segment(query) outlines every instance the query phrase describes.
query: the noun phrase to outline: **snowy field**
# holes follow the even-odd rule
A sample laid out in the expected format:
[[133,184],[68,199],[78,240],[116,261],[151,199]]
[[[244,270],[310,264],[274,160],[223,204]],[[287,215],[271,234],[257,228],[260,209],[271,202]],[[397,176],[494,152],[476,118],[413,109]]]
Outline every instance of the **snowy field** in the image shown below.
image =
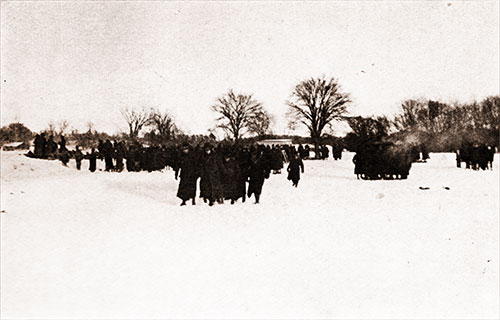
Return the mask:
[[352,154],[346,153],[341,161],[305,161],[306,170],[296,190],[284,175],[273,175],[265,182],[261,204],[243,203],[208,206],[201,201],[195,206],[180,207],[176,195],[177,183],[173,171],[129,173],[89,173],[87,160],[77,172],[73,159],[67,169],[57,161],[29,159],[16,152],[1,152],[1,318],[45,319],[230,318],[413,318],[493,319],[499,317],[499,163],[497,153],[493,171],[473,171],[456,168],[453,154],[431,154],[430,162],[414,164],[407,181],[358,181],[353,173]]

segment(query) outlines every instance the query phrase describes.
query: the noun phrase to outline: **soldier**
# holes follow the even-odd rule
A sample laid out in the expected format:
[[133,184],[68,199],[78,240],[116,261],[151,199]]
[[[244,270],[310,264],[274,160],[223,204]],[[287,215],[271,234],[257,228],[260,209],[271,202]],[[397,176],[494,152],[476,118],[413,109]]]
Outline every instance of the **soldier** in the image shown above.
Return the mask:
[[461,162],[462,160],[460,154],[460,150],[455,150],[456,158],[456,162],[457,168],[461,168]]
[[57,145],[55,141],[53,139],[55,138],[51,135],[48,140],[46,144],[46,152],[45,156],[49,159],[54,159],[57,152]]
[[355,173],[358,180],[363,173],[364,161],[364,155],[361,151],[357,151],[352,160],[355,166],[354,173]]
[[37,134],[34,140],[34,153],[36,158],[42,158],[44,154],[45,144],[46,143],[45,139],[45,135],[43,132],[41,135]]
[[427,161],[430,157],[429,158],[429,153],[425,144],[422,144],[421,147],[422,158],[423,162],[427,162]]
[[112,157],[113,157],[113,147],[109,139],[108,138],[104,144],[103,143],[102,149],[102,153],[104,157],[105,161],[105,171],[109,171],[108,172],[114,169]]
[[260,200],[260,197],[265,179],[269,178],[270,171],[265,160],[262,150],[257,150],[252,153],[250,166],[249,171],[249,184],[247,196],[250,198],[253,193],[255,196],[255,203],[258,204]]
[[177,194],[177,197],[182,200],[181,206],[185,206],[187,200],[192,199],[192,205],[197,204],[195,203],[197,180],[199,175],[198,164],[198,160],[195,158],[191,148],[188,144],[184,144],[181,149],[181,152],[179,168],[175,173],[175,179],[180,178],[179,186]]
[[121,172],[122,171],[124,166],[123,161],[125,154],[124,146],[123,146],[122,142],[118,141],[117,143],[116,139],[113,144],[113,156],[115,160],[115,165],[114,167],[117,172]]
[[474,144],[472,148],[471,157],[471,165],[473,170],[479,170],[479,165],[481,161],[481,154],[480,149],[478,144]]
[[284,160],[283,155],[281,151],[278,147],[274,146],[271,151],[271,169],[273,170],[273,174],[280,174],[283,167],[283,164]]
[[323,145],[322,150],[322,155],[324,160],[329,158],[329,150],[327,146],[325,145]]
[[342,159],[342,151],[343,149],[341,145],[337,144],[336,144],[334,145],[335,149],[334,150],[332,146],[332,151],[334,159],[334,160],[338,160]]
[[309,159],[310,157],[310,149],[309,145],[306,145],[304,148],[304,155],[303,159]]
[[74,153],[74,157],[76,162],[76,166],[77,170],[81,170],[81,162],[84,157],[84,156],[79,147],[80,146],[76,146],[76,149]]
[[90,172],[94,172],[96,171],[96,167],[97,155],[95,151],[95,148],[92,148],[91,151],[91,153],[86,155],[86,158],[89,159],[89,170]]
[[304,149],[302,145],[303,144],[299,144],[298,149],[298,153],[301,159],[305,159],[305,154]]
[[67,151],[66,146],[66,141],[64,136],[62,135],[61,135],[59,143],[59,151],[62,152]]
[[240,167],[236,158],[233,153],[229,153],[225,156],[224,163],[225,169],[223,173],[224,175],[222,180],[224,191],[224,199],[231,200],[231,204],[233,204],[242,196],[240,188],[240,184],[242,180],[242,172]]
[[294,187],[297,187],[300,179],[300,172],[304,173],[304,166],[303,161],[299,158],[297,154],[294,154],[290,160],[290,162],[287,169],[288,173],[288,180],[292,181]]
[[200,187],[200,195],[205,201],[208,200],[211,207],[215,201],[222,204],[224,196],[222,182],[222,177],[225,173],[225,169],[220,155],[221,149],[215,150],[209,143],[204,146],[204,155],[205,159],[202,165]]
[[495,151],[495,147],[493,146],[489,146],[488,149],[488,168],[491,170],[493,170],[493,164]]
[[62,151],[61,151],[58,156],[60,160],[63,164],[64,166],[68,166],[67,165],[70,159],[70,154],[68,150],[66,149]]

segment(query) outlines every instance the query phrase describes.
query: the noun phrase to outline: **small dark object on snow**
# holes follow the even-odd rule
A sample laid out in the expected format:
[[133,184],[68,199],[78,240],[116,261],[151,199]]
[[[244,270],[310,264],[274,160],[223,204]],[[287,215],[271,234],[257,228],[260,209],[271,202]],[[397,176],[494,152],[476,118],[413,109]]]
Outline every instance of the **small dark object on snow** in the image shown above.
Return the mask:
[[428,190],[431,188],[427,187],[419,187],[420,190]]
[[446,190],[450,190],[450,188],[448,187],[442,187]]

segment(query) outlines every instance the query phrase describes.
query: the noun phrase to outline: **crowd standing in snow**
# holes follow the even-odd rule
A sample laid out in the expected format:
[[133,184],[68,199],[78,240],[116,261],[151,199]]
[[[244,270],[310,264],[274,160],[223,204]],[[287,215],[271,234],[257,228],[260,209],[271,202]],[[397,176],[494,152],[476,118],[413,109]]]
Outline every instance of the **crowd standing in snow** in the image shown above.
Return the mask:
[[[188,200],[195,206],[199,186],[199,197],[211,206],[229,201],[232,205],[239,200],[245,202],[246,198],[255,197],[255,203],[259,203],[265,180],[269,178],[271,173],[279,175],[287,162],[287,179],[292,182],[292,186],[297,187],[300,179],[300,174],[304,172],[304,164],[302,159],[310,159],[312,150],[309,146],[276,145],[268,146],[258,144],[248,145],[243,145],[227,142],[198,144],[193,146],[187,143],[177,146],[144,146],[139,143],[126,143],[121,141],[99,140],[96,148],[91,148],[90,152],[84,153],[78,145],[73,151],[67,150],[64,136],[60,136],[59,143],[55,143],[53,135],[47,139],[43,133],[35,137],[34,146],[34,151],[26,154],[30,157],[53,160],[58,158],[66,167],[70,159],[75,160],[77,170],[81,170],[83,160],[89,160],[88,171],[95,172],[97,168],[97,160],[104,161],[106,172],[121,172],[125,170],[131,172],[146,171],[150,172],[164,169],[168,167],[175,171],[175,179],[179,181],[177,197],[181,199],[181,205],[186,205]],[[314,149],[316,159],[327,159],[329,155],[329,148],[321,145]],[[333,154],[341,158],[341,150]]]
[[457,167],[460,168],[463,161],[466,169],[480,170],[485,170],[489,169],[492,170],[493,166],[493,161],[495,152],[495,148],[491,146],[487,146],[483,144],[474,144],[464,144],[460,149],[455,151],[456,155]]
[[355,173],[358,179],[361,178],[365,180],[394,179],[407,179],[412,164],[415,160],[415,154],[413,149],[409,151],[404,148],[396,147],[389,143],[372,143],[365,146],[356,153],[352,160],[355,165],[354,173]]

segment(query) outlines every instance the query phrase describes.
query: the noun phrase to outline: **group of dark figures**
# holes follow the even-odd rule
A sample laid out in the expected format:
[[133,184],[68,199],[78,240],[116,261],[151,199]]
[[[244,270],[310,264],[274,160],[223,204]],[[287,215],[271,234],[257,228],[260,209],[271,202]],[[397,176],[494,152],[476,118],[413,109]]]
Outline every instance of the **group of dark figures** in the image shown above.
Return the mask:
[[[319,145],[314,149],[315,153],[315,158],[318,159],[325,160],[329,158],[330,153],[329,148],[325,145]],[[311,159],[311,149],[308,144],[304,147],[300,143],[297,150],[300,159]],[[336,144],[332,144],[332,157],[336,160],[340,160],[342,157],[342,152],[343,148]]]
[[416,161],[416,154],[411,150],[402,149],[391,144],[374,143],[365,146],[356,153],[352,160],[355,165],[354,173],[355,173],[358,179],[360,178],[364,180],[377,180],[384,179],[388,180],[397,179],[407,179],[411,168],[412,162]]
[[257,145],[242,146],[235,144],[221,143],[217,145],[209,143],[202,145],[193,146],[186,144],[179,146],[153,146],[145,147],[138,143],[128,145],[121,141],[99,141],[97,148],[91,148],[90,152],[84,154],[78,145],[74,151],[67,150],[64,136],[60,137],[59,143],[55,143],[53,135],[46,139],[44,133],[35,137],[33,154],[30,150],[27,156],[37,158],[54,160],[59,159],[66,167],[70,159],[75,159],[77,169],[81,170],[82,162],[85,158],[89,160],[89,171],[95,172],[97,168],[97,160],[104,160],[106,172],[120,172],[125,169],[130,172],[145,171],[151,172],[160,170],[170,167],[175,171],[175,178],[180,180],[177,195],[182,201],[182,206],[190,199],[194,205],[199,181],[200,197],[211,206],[229,199],[232,205],[241,198],[243,202],[254,194],[256,204],[259,203],[264,181],[269,178],[271,173],[279,174],[287,162],[288,178],[296,188],[300,179],[300,173],[304,171],[304,165],[298,150],[293,146],[286,145],[282,146],[276,145],[271,146]]
[[215,146],[209,142],[201,146],[192,147],[188,144],[184,144],[179,148],[178,165],[175,172],[176,179],[180,179],[177,195],[182,201],[181,205],[185,205],[190,199],[194,206],[199,178],[199,197],[211,206],[217,203],[221,204],[228,199],[232,205],[241,198],[242,202],[254,195],[255,203],[259,203],[264,181],[269,178],[272,170],[276,175],[280,173],[284,163],[288,161],[288,180],[292,180],[293,186],[297,186],[300,179],[300,173],[305,171],[303,163],[294,147],[288,147],[255,145],[245,146],[220,144]]
[[[311,150],[308,144],[304,146],[278,145],[269,146],[259,145],[240,145],[226,142],[217,144],[207,143],[195,146],[184,144],[180,146],[153,146],[145,147],[138,143],[128,145],[121,141],[99,140],[98,147],[84,154],[77,145],[74,151],[67,150],[64,136],[56,143],[51,135],[47,140],[43,133],[36,136],[34,142],[34,152],[27,153],[30,157],[46,159],[59,159],[66,167],[70,159],[75,159],[77,169],[81,170],[82,160],[88,159],[90,172],[96,171],[98,158],[105,161],[105,171],[121,172],[125,169],[130,172],[145,171],[151,172],[170,167],[175,171],[175,178],[180,180],[177,195],[182,201],[181,205],[185,205],[189,199],[194,206],[199,178],[200,197],[211,206],[229,199],[232,205],[241,198],[244,203],[248,197],[255,196],[255,203],[259,202],[265,180],[269,178],[271,172],[279,175],[287,162],[288,178],[296,188],[304,169],[303,159],[311,159]],[[412,163],[425,161],[430,157],[424,146],[403,147],[388,143],[377,142],[362,146],[352,159],[355,166],[354,172],[358,178],[366,180],[393,179],[407,179]],[[495,148],[477,145],[467,145],[456,151],[457,167],[461,167],[461,162],[465,162],[466,168],[487,170],[492,168]],[[321,144],[314,149],[316,159],[327,159],[329,155],[329,148]],[[332,144],[332,155],[335,160],[342,159],[342,147]]]
[[475,144],[468,144],[463,146],[458,150],[455,151],[456,157],[457,167],[461,169],[461,163],[464,162],[466,169],[480,170],[486,170],[488,169],[492,170],[495,151],[494,147],[490,146]]

